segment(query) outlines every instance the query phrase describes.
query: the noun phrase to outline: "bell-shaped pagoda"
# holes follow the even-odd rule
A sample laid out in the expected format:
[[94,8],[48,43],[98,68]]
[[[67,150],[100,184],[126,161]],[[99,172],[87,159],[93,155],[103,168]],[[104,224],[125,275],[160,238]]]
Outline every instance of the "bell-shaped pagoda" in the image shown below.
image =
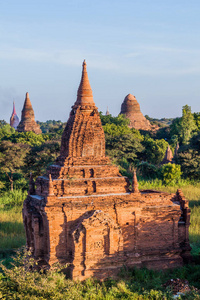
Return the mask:
[[37,134],[43,133],[42,132],[39,125],[36,123],[35,118],[34,111],[29,97],[29,93],[27,91],[24,104],[22,111],[21,118],[21,120],[18,126],[17,125],[17,130],[20,132],[32,131]]
[[135,97],[131,94],[128,94],[125,98],[121,106],[121,110],[120,114],[126,115],[125,116],[129,119],[130,119],[129,127],[134,128],[138,130],[151,130],[152,128],[152,127],[149,121],[145,118],[140,109],[140,106],[138,102]]

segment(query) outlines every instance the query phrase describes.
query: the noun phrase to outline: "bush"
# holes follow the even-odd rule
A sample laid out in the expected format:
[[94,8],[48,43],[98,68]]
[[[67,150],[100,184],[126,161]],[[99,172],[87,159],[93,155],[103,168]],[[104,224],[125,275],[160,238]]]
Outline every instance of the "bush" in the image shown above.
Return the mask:
[[0,198],[0,209],[10,209],[14,207],[18,207],[22,206],[23,202],[25,199],[27,195],[27,193],[26,191],[18,190],[12,190],[14,191],[9,191],[4,193]]
[[166,185],[171,185],[176,184],[181,177],[182,172],[181,171],[181,166],[179,165],[169,163],[162,166],[160,172],[161,170],[161,174],[163,182]]

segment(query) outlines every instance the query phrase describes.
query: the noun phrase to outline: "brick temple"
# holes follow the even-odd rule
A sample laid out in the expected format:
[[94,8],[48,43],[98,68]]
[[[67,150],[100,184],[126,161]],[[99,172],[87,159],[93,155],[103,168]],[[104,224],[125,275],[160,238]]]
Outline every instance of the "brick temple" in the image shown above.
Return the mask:
[[129,127],[134,128],[138,130],[151,130],[153,129],[152,126],[149,121],[145,118],[140,109],[140,106],[134,95],[130,94],[128,94],[125,98],[121,106],[121,110],[120,114],[126,115],[125,116],[129,119],[130,119]]
[[27,91],[24,104],[21,115],[21,120],[18,126],[17,125],[17,130],[20,132],[32,131],[37,134],[43,133],[42,132],[39,125],[36,123],[35,118],[34,111],[29,97],[29,93]]
[[27,198],[24,202],[23,211],[23,217],[27,241],[27,247],[40,267],[49,267],[58,262],[65,265],[65,270],[70,278],[83,280],[91,276],[101,279],[116,276],[123,266],[133,267],[134,266],[158,269],[170,268],[180,266],[190,258],[190,248],[188,236],[190,213],[188,203],[180,189],[176,194],[170,194],[153,190],[147,190],[139,191],[136,174],[134,171],[132,186],[127,178],[121,175],[117,166],[113,165],[109,158],[105,156],[105,137],[97,107],[95,106],[86,68],[86,64],[84,60],[81,80],[77,95],[77,99],[71,110],[68,121],[62,136],[61,149],[60,154],[55,163],[48,168],[46,174],[37,178],[35,183],[30,176],[29,190]]

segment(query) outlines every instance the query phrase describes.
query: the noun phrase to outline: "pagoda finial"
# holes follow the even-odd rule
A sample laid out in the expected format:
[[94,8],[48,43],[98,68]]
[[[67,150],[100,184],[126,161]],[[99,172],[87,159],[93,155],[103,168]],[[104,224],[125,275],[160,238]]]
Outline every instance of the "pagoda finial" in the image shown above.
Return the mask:
[[13,113],[11,114],[16,115],[15,102],[14,100],[13,103]]
[[[33,111],[32,105],[29,97],[29,93],[27,91],[26,93],[25,100],[23,110],[25,110],[29,109],[30,110],[31,109]],[[34,112],[33,113],[34,115]]]
[[91,87],[89,82],[86,65],[86,61],[84,59],[82,66],[82,75],[80,84],[78,89],[77,96],[77,100],[75,104],[76,105],[90,105],[95,106],[95,104],[93,100],[93,96]]
[[137,178],[136,172],[134,169],[133,173],[132,188],[132,193],[139,193],[138,183]]

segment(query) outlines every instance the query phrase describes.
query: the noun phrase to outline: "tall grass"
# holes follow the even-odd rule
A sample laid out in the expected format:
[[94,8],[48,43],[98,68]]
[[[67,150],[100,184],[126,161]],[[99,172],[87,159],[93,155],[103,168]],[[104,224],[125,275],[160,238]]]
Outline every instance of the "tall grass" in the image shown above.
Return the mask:
[[14,191],[10,191],[4,192],[4,193],[0,198],[0,210],[5,210],[9,209],[18,208],[22,207],[24,201],[27,195],[27,193],[26,191],[18,190],[12,190]]
[[0,197],[0,252],[7,251],[18,248],[25,244],[25,234],[22,217],[22,206],[23,202],[26,197],[27,193],[20,190],[14,190],[13,192],[9,191],[4,193],[4,195]]

